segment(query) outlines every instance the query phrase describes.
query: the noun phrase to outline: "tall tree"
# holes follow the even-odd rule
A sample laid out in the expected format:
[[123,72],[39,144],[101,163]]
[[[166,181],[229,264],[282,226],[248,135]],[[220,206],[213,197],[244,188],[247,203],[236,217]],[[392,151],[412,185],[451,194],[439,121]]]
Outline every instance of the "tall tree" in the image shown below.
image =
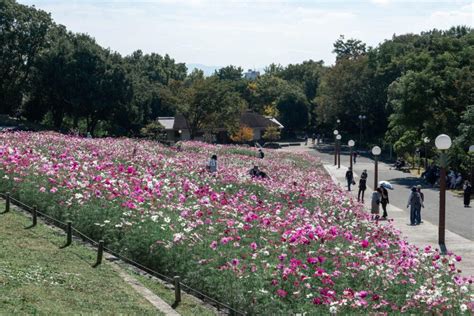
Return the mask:
[[40,50],[47,45],[45,38],[48,31],[52,24],[49,14],[43,11],[23,5],[18,4],[12,0],[2,0],[0,3],[0,113],[12,114],[21,106],[23,99],[23,95],[26,90],[31,68],[35,58]]

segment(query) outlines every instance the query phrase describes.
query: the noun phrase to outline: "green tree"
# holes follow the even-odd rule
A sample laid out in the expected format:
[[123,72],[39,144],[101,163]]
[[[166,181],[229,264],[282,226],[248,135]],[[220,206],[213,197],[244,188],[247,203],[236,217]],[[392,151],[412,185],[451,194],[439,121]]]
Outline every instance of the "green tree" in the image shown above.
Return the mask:
[[0,113],[13,114],[22,104],[23,98],[27,88],[32,66],[39,51],[47,45],[45,38],[48,31],[52,24],[49,14],[43,11],[23,5],[18,4],[12,0],[2,0],[0,3]]
[[302,130],[306,129],[309,121],[309,105],[306,98],[304,94],[301,90],[296,87],[290,91],[286,92],[279,97],[276,102],[278,110],[280,114],[279,118],[286,131],[291,134],[298,130]]
[[334,48],[333,53],[336,53],[336,60],[345,59],[355,59],[361,56],[366,54],[366,44],[358,40],[353,38],[346,40],[344,35],[340,35],[339,39],[333,44]]
[[243,69],[240,67],[238,67],[231,65],[219,69],[215,71],[214,76],[216,76],[221,80],[241,80],[243,75]]

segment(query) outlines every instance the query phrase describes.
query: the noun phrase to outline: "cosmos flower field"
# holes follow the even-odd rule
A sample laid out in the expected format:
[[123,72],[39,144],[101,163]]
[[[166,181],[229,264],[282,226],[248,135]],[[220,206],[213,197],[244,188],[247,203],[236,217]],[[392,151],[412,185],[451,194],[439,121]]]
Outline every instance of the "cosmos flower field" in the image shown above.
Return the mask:
[[[181,276],[183,282],[250,314],[293,313],[415,313],[448,311],[453,314],[470,314],[474,309],[472,279],[459,276],[455,263],[463,259],[452,254],[442,256],[433,248],[418,249],[407,243],[393,227],[371,222],[360,204],[331,182],[316,158],[306,154],[293,154],[267,150],[263,160],[257,158],[255,149],[235,146],[215,146],[197,142],[182,143],[181,150],[160,145],[154,142],[125,139],[87,139],[51,133],[0,133],[0,192],[8,191],[21,200],[61,220],[71,220],[76,228],[97,240],[104,239],[107,246],[162,273]],[[251,179],[247,172],[255,163],[269,175],[269,179]],[[211,154],[218,154],[219,171],[211,175],[204,168]]]

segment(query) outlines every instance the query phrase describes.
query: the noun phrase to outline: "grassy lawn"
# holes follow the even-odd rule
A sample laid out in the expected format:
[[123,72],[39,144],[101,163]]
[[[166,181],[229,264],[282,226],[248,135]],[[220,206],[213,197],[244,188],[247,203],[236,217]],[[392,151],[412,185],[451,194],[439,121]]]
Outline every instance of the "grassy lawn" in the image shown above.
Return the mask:
[[[0,314],[38,314],[42,315],[57,314],[109,314],[161,315],[154,307],[138,294],[115,273],[107,263],[95,268],[91,267],[95,260],[96,253],[91,249],[73,242],[73,245],[65,249],[58,249],[65,241],[65,236],[41,223],[31,229],[23,229],[32,222],[29,218],[15,211],[0,216]],[[4,211],[4,204],[0,202],[0,210]]]
[[[174,303],[175,296],[174,295],[174,289],[168,288],[162,283],[156,279],[141,275],[140,275],[130,269],[126,269],[130,274],[146,287],[170,305]],[[195,298],[182,292],[181,301],[175,310],[180,314],[184,316],[191,316],[195,315],[200,316],[210,316],[217,315],[215,310],[213,310],[204,306]]]

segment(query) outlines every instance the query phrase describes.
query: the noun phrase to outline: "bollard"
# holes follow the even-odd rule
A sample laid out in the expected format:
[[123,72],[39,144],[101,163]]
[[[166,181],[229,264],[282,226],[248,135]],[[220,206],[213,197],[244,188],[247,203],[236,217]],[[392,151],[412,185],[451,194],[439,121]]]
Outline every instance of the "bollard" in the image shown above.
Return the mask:
[[10,211],[10,193],[8,192],[7,191],[6,196],[5,209],[4,213],[6,213]]
[[32,213],[32,223],[31,227],[35,227],[37,224],[37,207],[35,206],[33,206]]
[[65,248],[72,244],[72,225],[71,221],[67,221],[66,231],[67,237],[66,244],[65,244],[59,248],[61,249]]
[[179,276],[175,276],[174,278],[175,296],[175,301],[173,305],[177,305],[180,301],[181,303],[181,291],[180,282],[180,278]]
[[102,261],[103,253],[103,247],[104,241],[100,239],[98,247],[97,260],[95,264],[93,266],[94,268],[100,265]]
[[66,246],[67,246],[71,245],[72,241],[72,225],[71,221],[67,221],[67,239]]

